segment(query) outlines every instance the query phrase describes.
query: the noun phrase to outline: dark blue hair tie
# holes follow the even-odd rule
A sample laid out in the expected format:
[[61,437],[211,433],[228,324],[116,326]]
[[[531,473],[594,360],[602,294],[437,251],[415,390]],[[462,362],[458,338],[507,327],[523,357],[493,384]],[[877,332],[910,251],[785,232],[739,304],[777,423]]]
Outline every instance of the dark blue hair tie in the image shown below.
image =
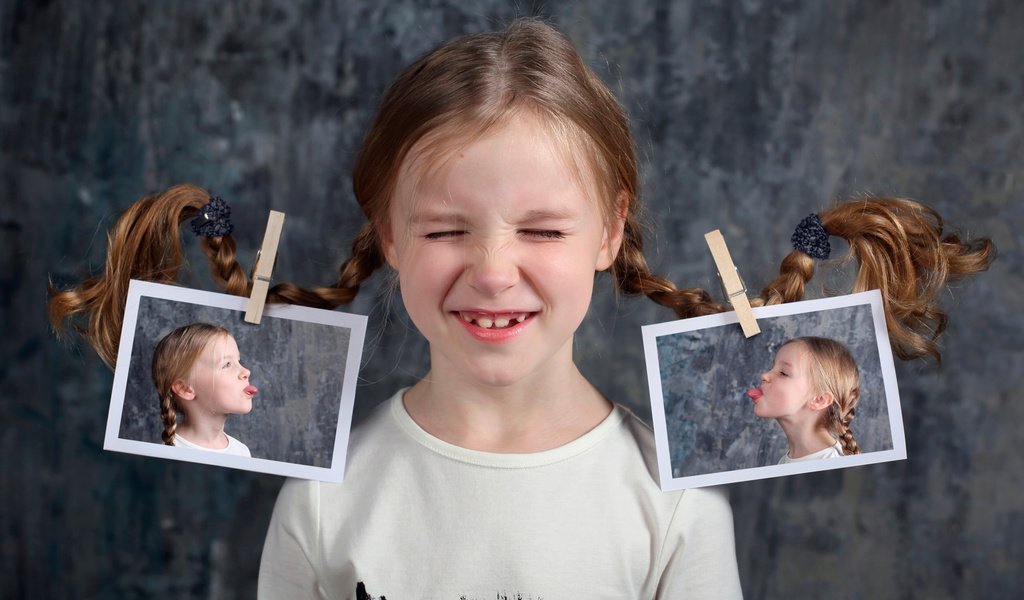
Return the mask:
[[825,229],[821,217],[817,214],[810,214],[800,222],[792,236],[791,241],[794,248],[815,259],[822,260],[828,259],[830,253],[829,234]]
[[190,222],[192,230],[197,236],[214,237],[229,235],[233,230],[233,226],[230,220],[231,211],[229,205],[219,196],[210,197],[210,202],[200,209],[198,216]]

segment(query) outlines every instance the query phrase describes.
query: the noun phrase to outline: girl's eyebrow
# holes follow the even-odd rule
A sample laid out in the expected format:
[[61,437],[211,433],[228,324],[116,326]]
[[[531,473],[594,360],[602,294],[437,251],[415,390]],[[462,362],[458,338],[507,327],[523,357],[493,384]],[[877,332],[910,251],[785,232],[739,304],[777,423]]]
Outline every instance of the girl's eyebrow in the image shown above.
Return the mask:
[[[516,219],[517,224],[529,224],[552,221],[577,221],[579,217],[572,209],[530,209]],[[467,222],[467,218],[460,213],[430,210],[413,213],[409,218],[409,223],[414,226],[420,225],[462,223]]]
[[578,215],[570,209],[534,209],[526,212],[519,220],[520,223],[532,223],[546,221],[578,220]]
[[409,224],[413,225],[434,224],[449,224],[455,222],[462,222],[466,219],[459,214],[454,212],[443,212],[433,211],[427,212],[414,212],[409,218]]

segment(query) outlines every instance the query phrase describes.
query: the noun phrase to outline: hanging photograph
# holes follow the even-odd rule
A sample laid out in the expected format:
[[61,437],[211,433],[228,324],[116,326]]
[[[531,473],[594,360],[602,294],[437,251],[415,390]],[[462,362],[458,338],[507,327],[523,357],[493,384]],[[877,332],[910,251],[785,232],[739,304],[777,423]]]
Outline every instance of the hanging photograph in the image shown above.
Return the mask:
[[878,290],[843,296],[752,309],[762,333],[746,338],[732,312],[646,326],[642,328],[661,486],[666,491],[906,459],[906,452],[897,383],[880,294]]
[[128,294],[104,442],[104,449],[162,458],[173,459],[309,479],[338,482],[343,478],[355,393],[366,324],[364,316],[290,305],[267,304],[260,325],[243,321],[248,298],[133,280]]

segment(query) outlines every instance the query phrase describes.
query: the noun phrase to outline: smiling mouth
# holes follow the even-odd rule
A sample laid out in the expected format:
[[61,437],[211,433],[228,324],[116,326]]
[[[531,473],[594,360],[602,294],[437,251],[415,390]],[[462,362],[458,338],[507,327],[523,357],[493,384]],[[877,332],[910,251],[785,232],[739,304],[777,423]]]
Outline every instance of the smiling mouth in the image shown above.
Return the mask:
[[484,329],[503,329],[514,326],[525,321],[532,314],[527,312],[497,313],[491,313],[459,311],[458,314],[465,322],[470,323]]

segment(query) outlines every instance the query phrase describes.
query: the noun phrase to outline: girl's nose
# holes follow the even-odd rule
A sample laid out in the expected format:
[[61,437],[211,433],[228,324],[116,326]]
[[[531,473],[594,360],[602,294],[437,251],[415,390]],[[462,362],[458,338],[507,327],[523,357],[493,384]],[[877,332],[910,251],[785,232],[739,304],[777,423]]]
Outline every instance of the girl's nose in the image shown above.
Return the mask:
[[490,248],[488,249],[480,249],[468,269],[469,284],[473,289],[487,297],[493,297],[514,286],[519,282],[520,276],[519,268],[510,253],[505,248]]
[[769,372],[765,372],[761,374],[761,381],[766,384],[769,380]]
[[248,379],[250,375],[250,370],[242,366],[242,370],[240,374],[240,378],[244,379]]

